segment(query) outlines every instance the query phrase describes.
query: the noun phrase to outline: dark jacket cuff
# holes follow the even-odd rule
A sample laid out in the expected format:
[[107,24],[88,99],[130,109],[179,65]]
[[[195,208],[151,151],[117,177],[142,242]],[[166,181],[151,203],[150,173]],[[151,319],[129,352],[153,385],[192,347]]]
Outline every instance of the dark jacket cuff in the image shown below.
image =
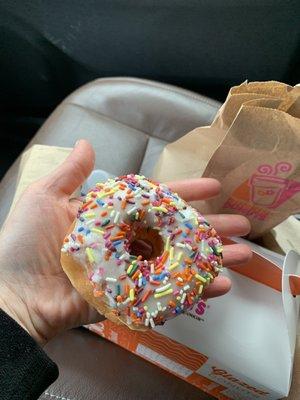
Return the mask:
[[58,376],[58,367],[46,354],[42,349],[24,329],[19,324],[0,309],[0,377],[1,399],[6,400],[34,400],[38,398],[48,386],[56,380]]

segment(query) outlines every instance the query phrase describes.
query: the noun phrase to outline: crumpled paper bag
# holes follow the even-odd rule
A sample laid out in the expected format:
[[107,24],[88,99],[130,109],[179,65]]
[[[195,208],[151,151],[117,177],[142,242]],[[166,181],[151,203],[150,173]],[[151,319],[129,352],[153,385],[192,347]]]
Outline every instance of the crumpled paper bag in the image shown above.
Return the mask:
[[227,98],[210,127],[198,128],[176,141],[166,146],[154,170],[154,178],[163,181],[203,176],[217,178],[222,184],[222,192],[218,198],[193,204],[204,213],[215,213],[219,212],[244,214],[251,222],[250,238],[255,238],[262,235],[300,209],[300,88],[290,86],[277,82],[253,82],[240,85],[231,89]]

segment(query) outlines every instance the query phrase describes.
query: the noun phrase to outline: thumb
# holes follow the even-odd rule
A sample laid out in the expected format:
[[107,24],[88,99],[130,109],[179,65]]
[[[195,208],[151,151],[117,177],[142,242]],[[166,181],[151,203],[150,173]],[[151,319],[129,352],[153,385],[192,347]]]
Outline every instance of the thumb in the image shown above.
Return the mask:
[[47,176],[44,181],[47,185],[51,186],[52,190],[70,195],[79,187],[90,174],[94,166],[95,160],[95,153],[90,143],[82,139],[77,142],[73,150],[63,163]]

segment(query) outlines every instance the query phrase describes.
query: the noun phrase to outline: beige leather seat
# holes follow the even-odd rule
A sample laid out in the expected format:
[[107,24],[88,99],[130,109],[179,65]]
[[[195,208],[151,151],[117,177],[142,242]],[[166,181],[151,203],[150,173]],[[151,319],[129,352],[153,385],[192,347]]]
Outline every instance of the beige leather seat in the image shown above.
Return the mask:
[[[140,172],[150,177],[153,167],[162,149],[167,142],[173,141],[196,127],[210,124],[219,107],[219,103],[201,95],[172,86],[150,81],[130,78],[111,78],[96,80],[80,88],[65,99],[50,116],[35,136],[28,146],[34,143],[72,147],[79,138],[87,138],[96,150],[96,167],[115,175],[133,172]],[[86,400],[153,399],[210,399],[205,394],[154,366],[130,354],[126,351],[90,333],[78,329],[65,334],[49,343],[46,348],[50,355],[60,366],[60,378],[43,394],[42,399]],[[0,184],[0,225],[2,225],[9,208],[15,188],[19,162],[19,158],[10,169]]]
[[[169,85],[150,81],[131,78],[107,78],[96,80],[80,88],[70,95],[57,107],[34,137],[27,147],[35,143],[42,144],[72,147],[79,138],[87,138],[93,145],[96,151],[96,168],[103,169],[115,175],[132,172],[140,172],[151,177],[152,169],[164,145],[176,139],[196,127],[209,124],[215,115],[220,103],[198,94]],[[0,227],[4,221],[14,193],[19,162],[19,158],[9,170],[3,179],[0,186]]]

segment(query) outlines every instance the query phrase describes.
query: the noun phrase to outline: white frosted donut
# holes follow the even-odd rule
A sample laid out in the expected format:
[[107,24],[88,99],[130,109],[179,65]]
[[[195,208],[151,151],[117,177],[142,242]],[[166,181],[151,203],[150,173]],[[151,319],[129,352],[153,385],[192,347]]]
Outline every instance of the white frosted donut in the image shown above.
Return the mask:
[[[138,175],[126,175],[97,184],[95,188],[88,193],[69,234],[65,238],[61,253],[62,267],[77,290],[101,313],[116,322],[122,322],[134,329],[143,329],[160,324],[186,310],[199,300],[204,287],[213,281],[222,266],[222,245],[216,232],[198,212],[165,186]],[[145,248],[147,256],[137,253]]]

